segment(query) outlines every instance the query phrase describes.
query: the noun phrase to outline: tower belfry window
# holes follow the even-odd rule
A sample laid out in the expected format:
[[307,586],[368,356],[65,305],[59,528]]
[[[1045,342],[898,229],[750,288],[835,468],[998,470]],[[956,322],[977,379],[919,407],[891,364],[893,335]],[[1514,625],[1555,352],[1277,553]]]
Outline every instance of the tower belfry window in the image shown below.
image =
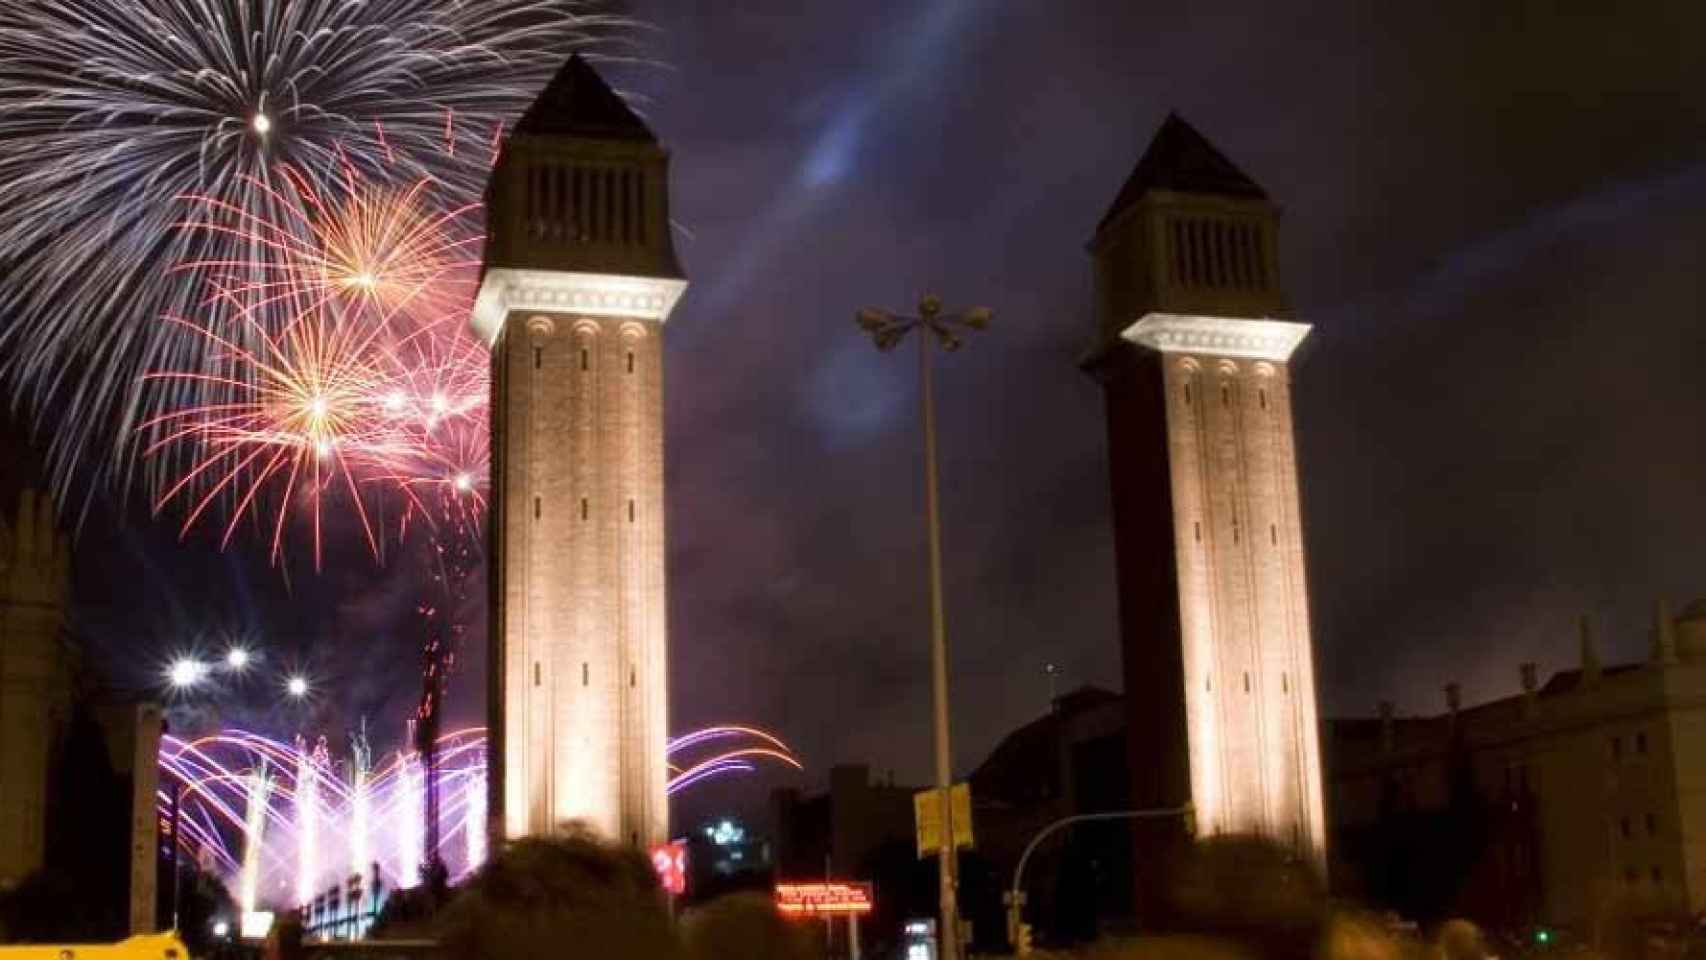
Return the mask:
[[626,356],[626,372],[630,374],[634,373],[635,361],[634,353],[630,350]]
[[581,370],[585,371],[589,369],[589,349],[583,348],[580,355],[580,360]]

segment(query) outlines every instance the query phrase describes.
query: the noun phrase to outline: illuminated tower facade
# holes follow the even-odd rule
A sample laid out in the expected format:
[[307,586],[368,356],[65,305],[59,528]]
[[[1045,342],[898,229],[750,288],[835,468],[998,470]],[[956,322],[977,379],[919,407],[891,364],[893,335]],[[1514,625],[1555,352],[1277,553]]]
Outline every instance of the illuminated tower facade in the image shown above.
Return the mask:
[[578,55],[555,77],[506,138],[488,190],[486,260],[472,323],[492,354],[492,504],[490,530],[490,812],[493,834],[501,839],[548,833],[578,822],[607,838],[640,846],[667,836],[666,765],[667,656],[662,391],[662,327],[686,286],[671,244],[665,152],[644,124]]
[[1278,279],[1277,210],[1264,191],[1183,120],[1169,115],[1098,228],[1092,244],[1100,312],[1098,346],[1087,364],[1106,392],[1125,680],[1130,708],[1134,805],[1160,807],[1192,802],[1198,834],[1262,834],[1323,865],[1325,836],[1311,631],[1292,413],[1292,357],[1311,328],[1292,319]]

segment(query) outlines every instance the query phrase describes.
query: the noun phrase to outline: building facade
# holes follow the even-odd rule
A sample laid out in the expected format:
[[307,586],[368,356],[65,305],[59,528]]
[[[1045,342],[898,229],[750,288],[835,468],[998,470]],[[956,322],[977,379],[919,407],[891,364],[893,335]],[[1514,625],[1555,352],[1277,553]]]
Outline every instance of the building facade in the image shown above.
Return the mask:
[[1292,418],[1291,359],[1310,327],[1291,320],[1278,278],[1277,209],[1262,189],[1180,118],[1168,117],[1100,224],[1092,244],[1100,312],[1098,344],[1084,366],[1100,380],[1106,396],[1125,685],[1130,708],[1132,803],[1143,808],[1192,804],[1198,833],[1264,835],[1322,864],[1325,834],[1312,643]]
[[10,524],[0,519],[0,889],[11,887],[44,864],[51,751],[70,712],[72,679],[64,625],[69,588],[69,543],[59,532],[51,500],[28,489],[21,494]]
[[667,630],[665,612],[662,384],[662,327],[686,286],[672,248],[668,211],[667,154],[626,103],[577,55],[552,81],[506,139],[488,191],[486,261],[473,324],[491,345],[493,369],[490,648],[491,812],[497,837],[542,834],[579,822],[609,839],[641,846],[666,839]]
[[1421,916],[1461,913],[1498,926],[1555,925],[1589,936],[1626,917],[1675,917],[1706,913],[1706,737],[1706,598],[1673,615],[1664,603],[1657,605],[1649,658],[1641,663],[1602,665],[1585,620],[1582,628],[1580,665],[1540,681],[1534,664],[1520,667],[1521,694],[1466,708],[1455,684],[1446,687],[1444,712],[1428,717],[1397,717],[1388,704],[1375,717],[1335,719],[1326,726],[1335,840],[1334,873],[1343,888]]
[[54,505],[47,495],[24,489],[11,516],[0,518],[0,894],[9,891],[43,870],[77,886],[107,927],[97,932],[104,936],[156,930],[160,828],[157,808],[158,752],[164,720],[159,705],[112,696],[81,664],[78,649],[68,632],[71,555],[69,539],[59,530]]

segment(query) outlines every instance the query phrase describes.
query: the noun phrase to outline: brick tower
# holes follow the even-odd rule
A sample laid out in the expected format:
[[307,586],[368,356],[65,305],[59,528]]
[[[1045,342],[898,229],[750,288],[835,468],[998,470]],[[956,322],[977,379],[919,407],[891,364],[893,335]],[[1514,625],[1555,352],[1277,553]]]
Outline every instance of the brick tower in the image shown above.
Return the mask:
[[1290,320],[1277,273],[1277,208],[1260,188],[1177,115],[1168,117],[1101,222],[1092,243],[1100,313],[1098,346],[1085,366],[1104,384],[1108,422],[1125,681],[1130,707],[1134,806],[1167,806],[1192,801],[1198,834],[1260,834],[1323,866],[1325,841],[1313,661],[1292,417],[1290,359],[1310,328]]
[[670,241],[666,153],[630,107],[578,56],[570,60],[511,131],[492,176],[487,199],[488,241],[473,325],[492,349],[492,510],[490,529],[490,805],[493,833],[500,838],[544,834],[578,821],[607,838],[639,846],[663,840],[668,828],[665,749],[667,700],[661,352],[663,325],[686,286]]

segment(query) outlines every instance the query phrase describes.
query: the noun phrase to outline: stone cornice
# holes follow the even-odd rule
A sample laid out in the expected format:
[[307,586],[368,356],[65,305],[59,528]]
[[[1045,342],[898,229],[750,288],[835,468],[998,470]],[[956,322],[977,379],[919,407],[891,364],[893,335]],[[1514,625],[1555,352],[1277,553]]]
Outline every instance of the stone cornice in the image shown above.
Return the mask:
[[474,305],[471,322],[476,334],[489,344],[494,341],[509,313],[532,311],[565,314],[618,317],[665,322],[688,285],[684,279],[518,269],[488,269]]
[[1164,313],[1150,313],[1121,332],[1122,339],[1165,353],[1188,353],[1286,362],[1312,329],[1309,324],[1269,319],[1252,319]]

